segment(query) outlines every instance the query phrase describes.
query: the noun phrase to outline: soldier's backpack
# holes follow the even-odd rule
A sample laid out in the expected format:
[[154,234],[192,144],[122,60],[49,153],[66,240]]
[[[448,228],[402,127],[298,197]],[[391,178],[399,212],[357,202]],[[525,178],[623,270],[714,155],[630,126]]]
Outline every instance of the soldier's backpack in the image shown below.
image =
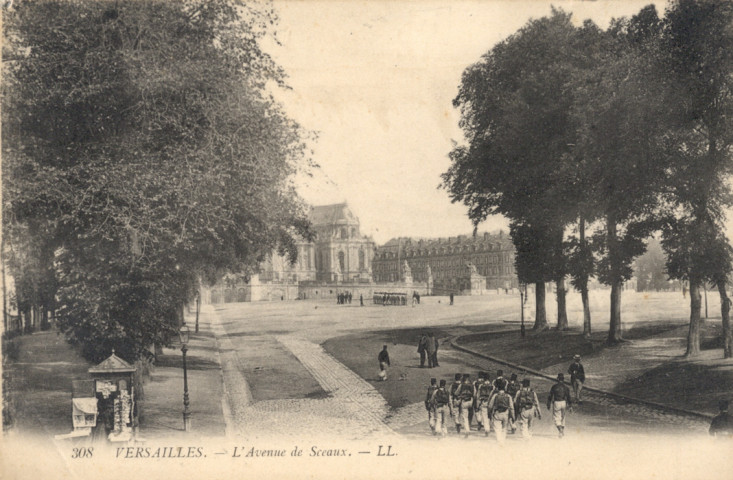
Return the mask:
[[481,400],[489,400],[492,389],[492,385],[485,383],[481,385],[480,384],[478,391],[478,395]]
[[530,408],[534,406],[533,396],[533,392],[531,389],[521,390],[519,400],[519,404],[522,409]]
[[498,393],[494,401],[494,410],[500,412],[504,412],[508,410],[510,406],[510,397],[505,393]]
[[433,394],[437,389],[437,387],[433,385],[430,385],[427,390],[427,393],[425,403],[426,408],[429,408],[430,406],[431,399]]
[[438,389],[435,394],[435,402],[438,407],[446,405],[449,403],[449,394],[443,389]]
[[459,397],[464,401],[468,401],[472,399],[473,397],[473,390],[471,386],[466,384],[463,384],[459,389]]

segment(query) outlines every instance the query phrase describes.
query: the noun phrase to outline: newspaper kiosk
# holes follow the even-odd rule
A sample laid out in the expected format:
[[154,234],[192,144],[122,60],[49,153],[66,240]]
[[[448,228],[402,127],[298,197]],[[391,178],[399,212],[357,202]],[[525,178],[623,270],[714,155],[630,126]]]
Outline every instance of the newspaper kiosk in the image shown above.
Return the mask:
[[133,384],[135,368],[116,355],[112,349],[112,354],[106,359],[95,367],[91,367],[88,371],[94,380],[94,388],[100,420],[103,421],[108,434],[108,440],[115,442],[125,442],[131,440],[133,431],[135,394]]

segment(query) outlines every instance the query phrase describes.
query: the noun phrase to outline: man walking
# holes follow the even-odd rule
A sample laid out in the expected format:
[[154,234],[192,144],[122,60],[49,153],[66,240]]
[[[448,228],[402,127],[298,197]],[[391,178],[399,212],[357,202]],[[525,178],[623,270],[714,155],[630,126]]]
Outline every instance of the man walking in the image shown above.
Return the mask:
[[436,433],[440,433],[443,437],[448,434],[447,426],[448,418],[453,416],[449,391],[446,391],[446,381],[441,379],[437,390],[433,394],[431,400],[432,403],[435,407],[436,429]]
[[476,397],[476,415],[479,426],[479,431],[483,430],[486,436],[489,436],[490,426],[490,419],[488,407],[493,388],[486,372],[480,372],[481,381],[477,388]]
[[564,383],[564,375],[560,372],[557,377],[557,381],[551,388],[547,401],[547,408],[552,411],[553,419],[559,433],[559,437],[562,438],[564,434],[566,410],[572,412],[571,397],[570,390]]
[[433,395],[437,389],[437,382],[436,378],[431,378],[431,383],[428,387],[426,396],[425,401],[425,405],[428,415],[429,425],[434,435],[436,432],[436,407],[433,399]]
[[496,433],[496,437],[499,444],[503,444],[506,438],[506,430],[509,426],[509,422],[514,420],[514,406],[512,398],[504,391],[504,384],[500,382],[497,393],[492,397],[489,403],[488,409],[491,413],[493,426]]
[[380,372],[379,375],[382,381],[387,381],[387,367],[391,366],[389,356],[387,349],[387,345],[385,343],[382,350],[378,355],[378,360],[380,368]]
[[[506,393],[514,400],[518,391],[520,390],[521,386],[517,378],[517,374],[512,373],[506,387]],[[510,433],[515,433],[516,427],[513,421],[510,424]],[[515,412],[514,419],[518,418],[518,407],[514,401],[515,405]]]
[[461,385],[461,373],[456,373],[454,377],[454,381],[451,385],[449,391],[451,399],[451,414],[453,418],[457,431],[460,435],[461,429],[461,425],[459,415],[459,410],[460,400],[457,394],[458,390]]
[[582,404],[581,394],[583,387],[585,379],[584,367],[580,362],[581,356],[576,354],[573,358],[573,363],[569,367],[568,372],[571,376],[571,384],[573,388],[575,399],[578,404]]
[[474,397],[474,390],[473,385],[470,381],[469,375],[463,375],[463,381],[457,390],[457,396],[459,400],[459,422],[465,436],[468,437],[470,430],[470,409],[472,408]]
[[526,378],[522,380],[522,387],[517,393],[514,401],[517,409],[519,411],[517,420],[520,425],[521,432],[523,438],[528,439],[531,437],[531,424],[534,416],[541,420],[541,413],[537,396],[533,389],[530,388],[530,380]]
[[428,337],[428,348],[429,352],[432,344],[433,349],[432,356],[432,366],[437,367],[439,366],[437,354],[439,345],[437,338],[436,339],[431,331]]

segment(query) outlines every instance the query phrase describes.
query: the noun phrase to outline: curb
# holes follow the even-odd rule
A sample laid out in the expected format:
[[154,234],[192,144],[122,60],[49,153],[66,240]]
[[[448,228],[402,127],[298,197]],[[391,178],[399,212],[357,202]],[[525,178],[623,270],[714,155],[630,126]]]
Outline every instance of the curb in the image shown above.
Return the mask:
[[[686,410],[649,401],[635,398],[591,387],[583,386],[584,390],[608,396],[612,398],[630,403],[635,403],[645,405],[671,413],[693,417],[710,421],[714,418],[714,415],[706,414],[698,412]],[[456,349],[487,360],[514,368],[527,373],[553,381],[557,380],[556,378],[531,368],[481,353],[461,345],[458,340],[469,335],[451,337],[449,340],[450,345]]]

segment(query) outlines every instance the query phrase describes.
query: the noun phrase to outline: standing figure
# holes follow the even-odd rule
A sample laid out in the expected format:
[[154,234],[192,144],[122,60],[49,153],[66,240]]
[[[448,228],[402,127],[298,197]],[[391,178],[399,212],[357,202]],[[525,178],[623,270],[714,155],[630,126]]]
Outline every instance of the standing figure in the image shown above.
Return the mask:
[[437,354],[439,345],[437,338],[435,338],[433,333],[431,332],[429,335],[428,342],[434,346],[434,349],[432,355],[432,365],[433,367],[437,367],[439,366]]
[[582,404],[581,394],[585,378],[584,368],[580,361],[581,358],[580,355],[574,355],[573,359],[573,363],[569,367],[568,372],[571,376],[571,384],[573,388],[575,399],[578,404]]
[[[428,363],[428,367],[432,368],[438,365],[435,364],[435,357],[436,351],[435,340],[431,331],[425,339],[425,352],[427,356]],[[422,356],[421,361],[422,363]]]
[[571,397],[570,390],[564,383],[564,375],[560,372],[557,377],[557,381],[551,388],[547,401],[547,408],[552,411],[553,419],[561,438],[564,436],[566,410],[572,412]]
[[360,306],[364,307],[363,295],[364,294],[360,294]]
[[537,396],[533,389],[530,388],[530,380],[526,378],[522,380],[522,387],[517,393],[514,401],[516,409],[518,410],[517,421],[520,425],[521,432],[523,438],[527,439],[531,437],[531,425],[533,417],[536,416],[541,420],[541,413]]
[[505,392],[503,383],[499,383],[498,392],[492,397],[489,403],[488,409],[491,415],[493,426],[496,433],[496,437],[499,444],[503,444],[506,438],[506,430],[509,426],[510,422],[514,420],[514,407],[512,398]]
[[[506,386],[506,393],[513,399],[515,398],[518,391],[520,390],[521,386],[517,378],[517,374],[512,373],[509,381]],[[514,422],[511,422],[510,427],[510,433],[515,433],[516,429]],[[514,401],[515,405],[515,413],[514,418],[517,419],[519,414],[518,407]]]
[[389,356],[387,349],[387,345],[385,343],[382,350],[378,355],[378,360],[380,368],[380,372],[379,375],[382,381],[387,380],[387,367],[391,366]]
[[448,418],[453,416],[450,394],[446,389],[446,381],[441,379],[437,390],[433,393],[432,402],[435,408],[436,428],[436,433],[439,433],[444,436],[448,434],[447,426]]
[[449,296],[450,301],[450,305],[453,305],[454,303],[454,294],[451,292]]
[[436,378],[431,378],[431,383],[429,387],[428,385],[425,401],[425,405],[428,415],[429,425],[433,434],[437,433],[436,432],[436,406],[433,397],[433,395],[437,389],[437,382]]
[[427,343],[428,339],[424,332],[420,336],[418,343],[417,350],[420,356],[420,367],[423,368],[425,364],[427,347]]

